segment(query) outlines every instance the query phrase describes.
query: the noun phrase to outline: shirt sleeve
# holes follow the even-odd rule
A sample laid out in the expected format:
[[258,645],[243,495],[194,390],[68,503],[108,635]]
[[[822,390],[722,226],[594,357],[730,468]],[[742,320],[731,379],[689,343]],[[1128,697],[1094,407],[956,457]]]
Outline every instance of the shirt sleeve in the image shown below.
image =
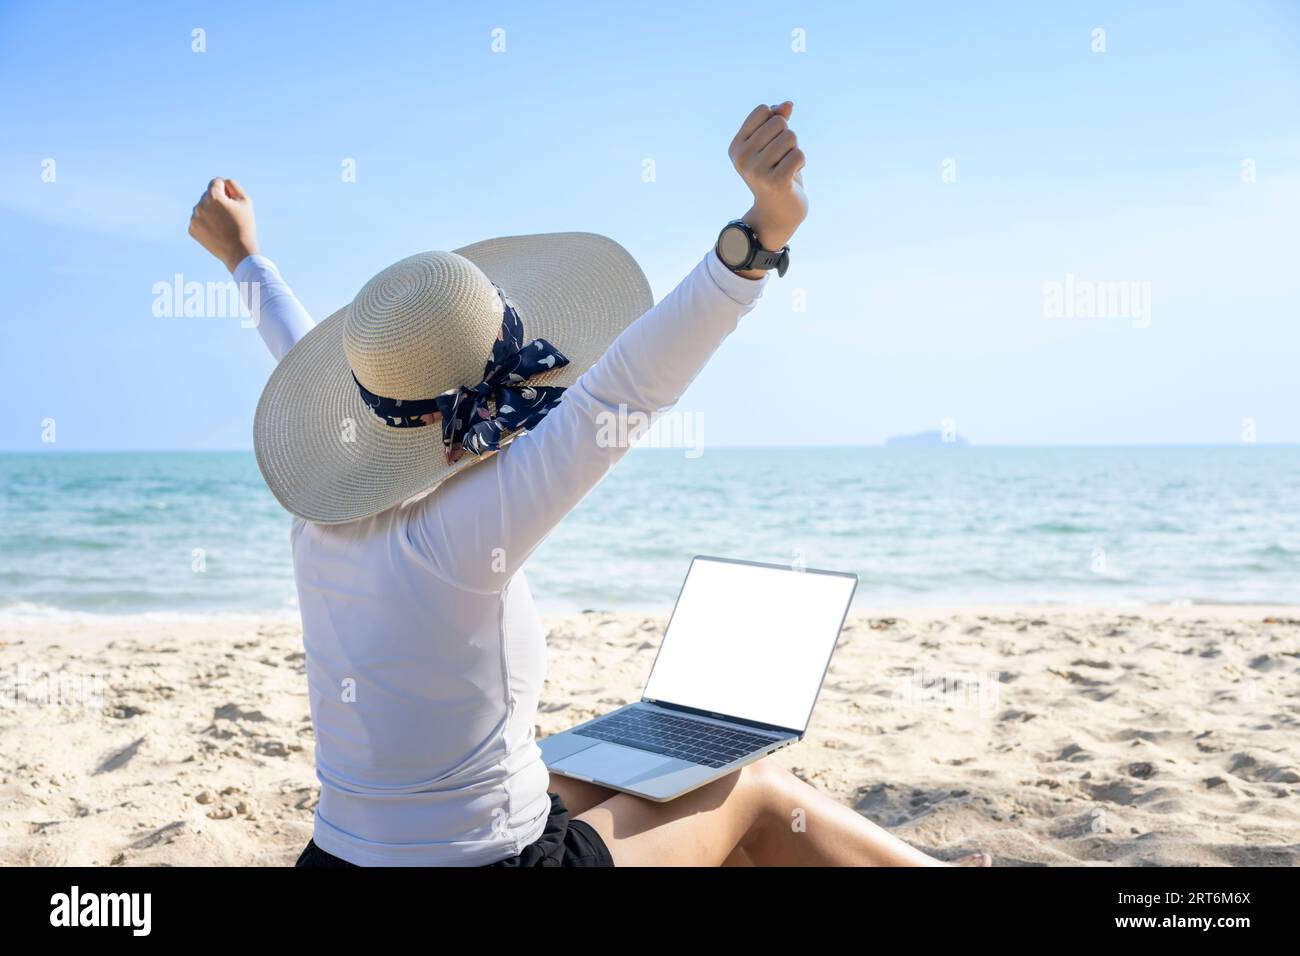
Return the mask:
[[250,255],[240,262],[233,274],[244,302],[260,335],[278,363],[302,337],[315,326],[313,320],[286,283],[272,261],[262,255]]
[[667,297],[624,330],[596,363],[568,387],[562,400],[535,429],[515,439],[492,459],[448,480],[438,492],[425,499],[415,517],[421,548],[436,571],[450,582],[475,590],[499,590],[552,529],[628,451],[627,423],[631,414],[653,417],[674,405],[717,348],[758,301],[768,277],[754,280],[731,273],[711,251]]

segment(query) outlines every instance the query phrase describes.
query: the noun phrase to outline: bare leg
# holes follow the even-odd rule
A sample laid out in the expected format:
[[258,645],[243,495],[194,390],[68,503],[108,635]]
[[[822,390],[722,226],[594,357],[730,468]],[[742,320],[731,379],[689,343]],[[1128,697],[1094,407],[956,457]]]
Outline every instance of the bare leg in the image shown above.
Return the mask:
[[593,826],[606,842],[617,865],[716,865],[749,861],[756,865],[799,865],[942,866],[946,864],[910,846],[851,810],[814,789],[766,758],[669,803],[657,803],[619,793],[581,813],[579,817]]
[[[569,817],[576,817],[616,795],[618,791],[581,780],[576,780],[571,777],[562,777],[558,774],[551,774],[550,793],[558,793],[569,811]],[[723,866],[753,866],[754,862],[745,851],[745,847],[736,847],[723,862]]]
[[617,791],[591,783],[552,773],[549,778],[548,791],[559,795],[563,800],[572,818],[614,796]]
[[754,863],[742,846],[737,846],[723,862],[721,865],[725,867],[754,867]]
[[[560,794],[570,812],[571,817],[575,817],[589,809],[615,796],[619,792],[590,782],[581,781],[555,774],[550,774],[549,792]],[[737,846],[721,865],[728,866],[754,866],[753,862],[742,847]]]

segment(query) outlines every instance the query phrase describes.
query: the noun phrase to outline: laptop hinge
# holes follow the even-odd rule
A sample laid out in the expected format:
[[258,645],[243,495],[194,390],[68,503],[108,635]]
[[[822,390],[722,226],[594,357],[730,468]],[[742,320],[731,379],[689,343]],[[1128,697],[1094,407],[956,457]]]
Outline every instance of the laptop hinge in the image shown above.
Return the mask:
[[803,731],[774,725],[730,715],[643,697],[640,702],[644,703],[653,704],[658,707],[704,717],[727,721],[760,730],[780,734],[788,734],[802,737]]

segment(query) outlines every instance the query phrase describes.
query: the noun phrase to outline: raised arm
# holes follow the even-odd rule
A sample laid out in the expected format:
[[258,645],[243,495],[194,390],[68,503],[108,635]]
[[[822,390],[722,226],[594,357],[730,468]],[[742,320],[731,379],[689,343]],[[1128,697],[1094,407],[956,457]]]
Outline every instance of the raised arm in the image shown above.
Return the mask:
[[[764,272],[732,273],[712,250],[670,294],[630,326],[614,341],[606,353],[566,391],[563,401],[531,432],[518,438],[493,459],[453,479],[421,505],[414,524],[423,549],[439,574],[461,586],[478,590],[499,589],[543,539],[629,449],[624,437],[630,415],[654,416],[675,404],[740,318],[754,306],[767,280]],[[776,108],[759,107],[745,120],[728,153],[756,199],[745,218],[767,250],[783,248],[807,213],[800,172],[804,159],[787,124],[793,106],[787,102]]]
[[265,344],[278,362],[314,326],[313,320],[285,282],[273,262],[259,253],[252,200],[234,179],[212,179],[193,211],[188,232],[227,267],[238,284],[245,303]]

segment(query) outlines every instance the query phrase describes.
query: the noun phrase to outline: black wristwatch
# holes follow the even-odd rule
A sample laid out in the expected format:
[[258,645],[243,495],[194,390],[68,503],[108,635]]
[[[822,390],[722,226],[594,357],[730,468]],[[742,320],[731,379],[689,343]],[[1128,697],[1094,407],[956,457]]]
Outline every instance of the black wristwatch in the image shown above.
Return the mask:
[[734,220],[726,225],[720,233],[715,247],[719,259],[734,272],[749,270],[769,270],[775,268],[779,276],[783,277],[789,266],[789,245],[775,252],[763,249],[753,229],[742,220]]

